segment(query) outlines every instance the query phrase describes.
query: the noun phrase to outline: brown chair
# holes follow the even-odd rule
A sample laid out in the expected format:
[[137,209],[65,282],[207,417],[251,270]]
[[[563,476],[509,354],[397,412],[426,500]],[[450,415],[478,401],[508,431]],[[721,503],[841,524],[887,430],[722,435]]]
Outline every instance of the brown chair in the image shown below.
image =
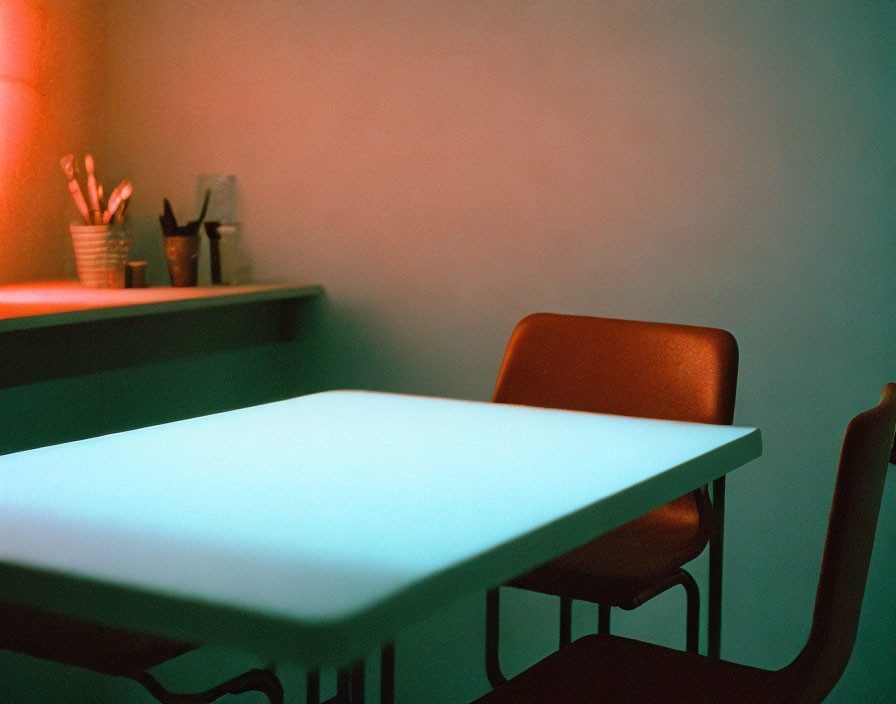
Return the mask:
[[[729,425],[733,419],[738,361],[737,343],[730,333],[718,329],[681,325],[542,313],[528,316],[517,325],[508,344],[493,397],[493,402]],[[710,538],[710,653],[717,653],[720,628],[721,562],[721,526],[724,486],[723,479],[713,485],[713,504],[705,486],[606,534],[504,585],[560,596],[560,647],[570,643],[572,599],[580,599],[599,604],[599,632],[608,632],[610,607],[633,609],[677,584],[683,585],[687,595],[687,650],[697,652],[699,628],[699,588],[682,566],[700,554]],[[493,687],[504,681],[499,662],[499,609],[498,588],[487,594],[486,669]]]
[[806,645],[792,663],[775,672],[605,634],[582,637],[481,698],[474,704],[581,704],[645,702],[743,704],[812,704],[822,702],[834,687],[847,665],[855,640],[889,458],[895,464],[896,383],[884,386],[877,406],[855,417],[847,428],[842,447],[810,634]]
[[272,704],[283,704],[284,696],[282,687],[276,676],[268,670],[253,669],[217,686],[199,693],[185,694],[171,693],[146,671],[194,649],[194,645],[115,628],[107,627],[13,603],[0,603],[0,648],[38,658],[95,671],[103,674],[131,679],[139,683],[156,699],[163,704],[207,704],[227,694],[238,694],[253,691],[264,693]]

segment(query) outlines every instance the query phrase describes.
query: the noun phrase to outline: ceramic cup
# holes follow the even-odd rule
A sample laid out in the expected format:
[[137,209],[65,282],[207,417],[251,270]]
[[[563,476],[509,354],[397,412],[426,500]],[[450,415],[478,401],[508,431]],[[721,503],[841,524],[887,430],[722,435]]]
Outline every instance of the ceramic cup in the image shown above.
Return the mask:
[[130,241],[125,232],[109,225],[71,225],[70,229],[79,279],[83,285],[94,288],[125,288],[125,271]]
[[164,237],[167,262],[172,285],[176,287],[196,286],[198,281],[198,269],[199,237],[191,235],[172,235]]

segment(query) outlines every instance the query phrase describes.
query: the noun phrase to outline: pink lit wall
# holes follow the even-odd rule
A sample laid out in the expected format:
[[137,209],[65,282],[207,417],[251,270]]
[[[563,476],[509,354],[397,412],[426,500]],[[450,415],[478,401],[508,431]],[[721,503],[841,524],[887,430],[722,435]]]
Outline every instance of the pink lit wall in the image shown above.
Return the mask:
[[40,54],[43,38],[43,22],[33,3],[19,2],[6,2],[0,9],[0,84],[2,88],[0,95],[0,121],[5,126],[0,138],[0,159],[5,165],[3,173],[5,188],[9,188],[13,171],[21,165],[35,129],[37,89],[40,73]]
[[102,83],[100,58],[104,41],[100,26],[102,3],[98,0],[4,0],[0,5],[0,283],[67,277],[74,274],[71,247],[67,239],[67,203],[59,194],[65,195],[65,183],[58,159],[65,153],[86,148],[98,136],[102,121],[97,109]]
[[[201,172],[235,173],[239,179],[244,237],[259,277],[322,281],[350,326],[370,327],[371,341],[402,361],[384,360],[382,383],[409,389],[482,396],[491,385],[505,336],[513,322],[534,307],[724,323],[732,315],[728,304],[743,305],[730,291],[750,285],[765,259],[751,233],[777,230],[781,192],[788,187],[780,97],[788,88],[767,51],[782,52],[784,39],[774,37],[772,47],[756,46],[735,12],[643,11],[627,3],[364,2],[296,3],[264,1],[255,3],[117,3],[111,17],[108,163],[138,179],[134,216],[143,219],[148,248],[158,250],[156,221],[165,195],[184,213],[194,208],[194,177]],[[472,337],[489,346],[471,363],[468,342]]]

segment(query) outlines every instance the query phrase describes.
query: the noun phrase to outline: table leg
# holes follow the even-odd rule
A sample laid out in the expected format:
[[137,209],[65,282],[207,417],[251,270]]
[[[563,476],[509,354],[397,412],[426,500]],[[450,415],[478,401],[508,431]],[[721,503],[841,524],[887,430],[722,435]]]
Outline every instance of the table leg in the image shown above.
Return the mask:
[[603,603],[598,603],[598,634],[610,634],[611,609],[612,607]]
[[713,523],[709,548],[709,574],[707,655],[712,658],[720,658],[722,591],[723,559],[725,492],[725,475],[713,481],[712,488]]
[[[308,672],[306,680],[307,693],[306,698],[307,704],[364,704],[366,695],[365,688],[366,673],[364,661],[360,661],[353,666],[340,670],[337,675],[337,692],[335,696],[321,703],[320,698],[320,674],[318,670],[312,670]],[[380,704],[394,704],[394,643],[388,643],[381,648]]]
[[363,660],[352,667],[350,675],[351,679],[351,690],[350,694],[351,698],[351,704],[364,704],[365,698],[365,666]]
[[320,698],[320,674],[318,670],[312,670],[307,673],[306,680],[306,704],[319,704]]
[[562,648],[570,644],[572,640],[572,610],[573,600],[566,597],[560,597],[559,628],[559,647]]
[[336,701],[339,704],[351,704],[355,680],[354,673],[355,667],[342,668],[337,674],[337,690]]
[[393,704],[394,700],[395,655],[395,648],[394,643],[388,643],[381,648],[380,696],[380,704]]
[[306,678],[306,704],[353,704],[357,678],[356,671],[360,666],[361,698],[358,700],[359,704],[363,704],[363,681],[364,677],[363,664],[352,668],[343,668],[337,674],[337,694],[321,703],[320,698],[320,673],[317,669],[309,671]]

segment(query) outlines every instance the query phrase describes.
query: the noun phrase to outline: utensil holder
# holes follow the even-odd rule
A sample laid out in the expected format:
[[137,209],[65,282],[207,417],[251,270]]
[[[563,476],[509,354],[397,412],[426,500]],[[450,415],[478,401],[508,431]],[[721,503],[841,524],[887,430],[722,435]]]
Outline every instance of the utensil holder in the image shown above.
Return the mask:
[[192,235],[171,235],[164,237],[167,262],[172,285],[178,287],[196,286],[198,282],[198,269],[199,237]]
[[125,271],[130,241],[125,232],[119,228],[108,225],[69,225],[75,256],[79,280],[85,286],[95,288],[125,288]]

